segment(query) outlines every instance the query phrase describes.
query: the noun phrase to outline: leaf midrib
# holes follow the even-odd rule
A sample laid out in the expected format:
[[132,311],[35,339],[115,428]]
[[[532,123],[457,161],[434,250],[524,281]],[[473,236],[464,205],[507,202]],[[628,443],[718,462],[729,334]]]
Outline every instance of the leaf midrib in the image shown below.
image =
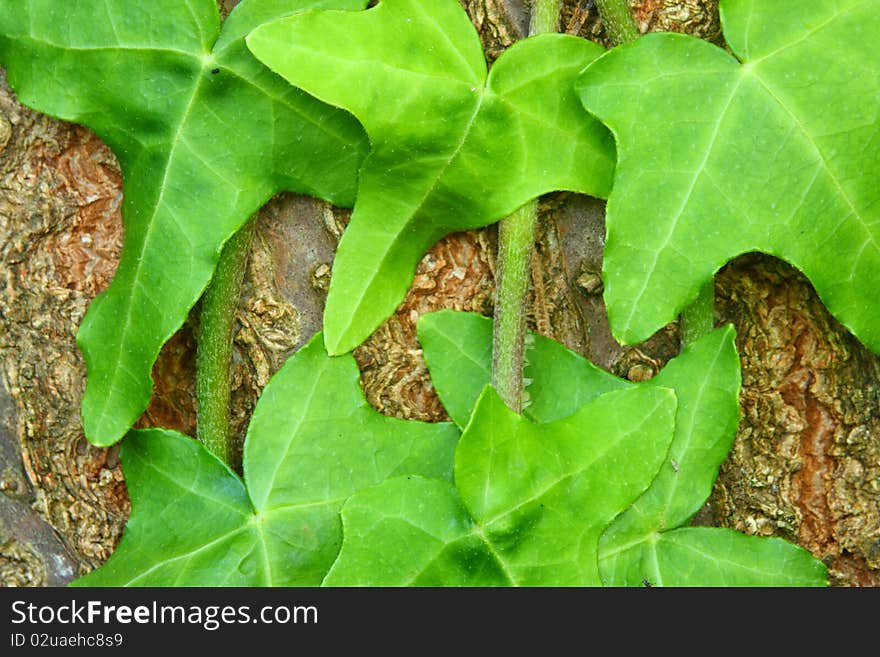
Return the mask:
[[136,582],[143,579],[152,573],[161,568],[182,559],[189,558],[220,543],[248,530],[248,524],[243,524],[223,534],[218,537],[191,550],[157,562],[149,568],[139,573],[134,577],[120,586],[125,587],[131,586]]
[[[410,5],[419,10],[426,24],[430,24],[436,34],[449,45],[459,60],[464,64],[467,71],[475,76],[471,82],[479,86],[483,85],[486,77],[486,69],[485,58],[481,59],[479,67],[483,67],[481,71],[474,71],[470,62],[466,59],[465,55],[452,40],[444,26],[440,25],[433,14],[425,11],[425,2],[414,2]],[[473,36],[473,32],[469,35]],[[482,54],[482,47],[480,51]]]
[[[275,464],[271,474],[267,479],[267,483],[261,487],[262,498],[258,503],[254,498],[249,484],[248,487],[248,495],[254,508],[261,512],[271,496],[279,472],[283,463],[292,450],[302,426],[307,420],[306,413],[300,413],[295,423],[288,432],[288,436],[284,444],[284,452],[276,456]],[[298,399],[300,407],[304,409],[310,408],[313,399],[318,391],[330,365],[327,359],[321,361],[320,370],[313,374],[311,378],[311,387],[307,390],[298,389]],[[249,431],[245,441],[250,441],[250,450],[255,449],[252,441],[260,442],[259,435],[251,436]],[[247,480],[251,479],[254,475],[247,469],[245,475]]]
[[[147,220],[147,226],[138,255],[132,259],[136,264],[132,271],[132,287],[139,287],[143,289],[142,276],[144,256],[153,240],[157,224],[155,220],[163,206],[169,177],[179,146],[186,146],[185,132],[193,109],[205,84],[206,74],[213,62],[206,63],[189,52],[189,56],[199,64],[199,69],[195,74],[189,100],[181,116],[173,136],[167,143],[171,144],[165,162],[162,181],[150,216]],[[132,328],[132,308],[134,301],[134,295],[124,296],[122,311],[125,319],[116,342],[117,347],[113,352],[115,366],[110,377],[109,394],[105,395],[97,413],[101,419],[96,432],[97,437],[105,432],[105,423],[110,421],[106,413],[108,407],[115,407],[118,395],[127,395],[118,385],[122,371],[126,369],[122,365],[123,361],[120,357]],[[227,65],[226,71],[257,90],[272,100],[281,104],[340,143],[348,142],[339,132],[329,129],[326,123],[319,123],[286,100],[269,93],[265,88],[246,78]],[[195,157],[201,158],[201,155],[190,149]],[[139,381],[141,377],[133,376],[134,380]],[[182,234],[186,235],[186,230],[181,229]]]
[[[43,37],[28,34],[14,38],[21,41],[44,45],[62,51],[87,52],[114,52],[118,51],[129,52],[149,52],[182,55],[197,62],[201,65],[203,61],[197,53],[170,47],[144,46],[124,44],[106,45],[90,45],[84,44],[76,45],[60,44]],[[201,57],[210,57],[210,52],[204,52]]]
[[[360,286],[361,290],[354,304],[347,304],[355,309],[351,315],[352,319],[360,315],[360,310],[366,299],[368,290],[370,290],[390,255],[404,239],[408,229],[416,219],[427,201],[436,190],[439,184],[463,148],[477,119],[488,92],[484,89],[479,95],[473,111],[466,125],[458,142],[447,158],[440,167],[437,167],[437,172],[421,199],[414,205],[401,229],[395,235],[393,239],[383,243],[384,248],[380,252],[381,256],[377,260],[376,275],[370,277],[366,284]],[[345,335],[353,324],[349,320],[348,325],[341,335]]]
[[798,131],[805,139],[816,155],[822,168],[826,173],[834,185],[839,195],[847,204],[852,214],[858,221],[867,237],[866,244],[870,244],[876,252],[880,252],[880,244],[862,215],[842,185],[838,176],[831,166],[827,157],[801,119],[777,94],[768,82],[756,72],[749,75],[756,80],[773,100],[794,122]]
[[[665,539],[667,542],[681,549],[695,554],[704,559],[732,566],[734,570],[742,570],[759,575],[773,575],[777,574],[778,570],[774,571],[763,570],[755,567],[751,567],[742,563],[721,557],[717,553],[706,552],[691,542],[683,540],[677,537],[669,537],[675,532],[667,532]],[[757,540],[768,539],[773,540],[773,537],[767,537],[751,536],[752,539]],[[711,528],[714,529],[721,529],[726,531],[721,528]],[[656,554],[656,545],[654,550]]]
[[[172,145],[165,160],[163,176],[155,202],[137,255],[133,258],[136,263],[132,276],[132,286],[141,285],[144,257],[148,245],[152,242],[157,223],[155,219],[158,214],[168,187],[169,174],[177,149],[183,142],[181,136],[202,85],[204,76],[200,74],[196,76],[188,104],[182,114],[172,139]],[[99,412],[100,420],[96,433],[97,437],[103,433],[102,429],[108,418],[106,408],[116,406],[116,397],[120,394],[127,396],[117,385],[122,368],[120,364],[124,361],[120,358],[124,345],[128,344],[127,338],[132,326],[132,309],[135,295],[129,294],[123,299],[124,322],[120,331],[120,339],[115,341],[116,348],[112,351],[113,361],[116,365],[110,378],[109,393],[103,397]],[[102,356],[106,356],[106,350]]]
[[[604,445],[602,449],[591,455],[589,461],[579,463],[575,468],[554,480],[527,499],[518,503],[512,507],[501,512],[491,518],[481,519],[481,524],[485,526],[498,521],[516,512],[525,506],[536,501],[564,482],[582,474],[604,458],[621,443],[630,439],[632,435],[640,432],[643,427],[663,405],[662,399],[648,412],[646,412],[643,418],[637,425],[633,425],[631,430],[615,441]],[[575,415],[557,422],[567,423]],[[556,423],[548,423],[549,426]]]
[[[680,403],[677,408],[675,425],[676,429],[680,426],[678,419],[679,413],[689,412],[690,428],[686,441],[678,446],[678,455],[687,454],[694,439],[695,418],[699,409],[703,409],[703,399],[709,385],[709,377],[704,374],[700,381],[697,391],[689,401],[687,407]],[[681,482],[682,477],[676,476],[671,478],[669,485],[665,503],[663,504],[664,520],[668,522],[668,512]],[[704,368],[704,372],[714,372],[725,350],[726,338],[719,345],[709,366]],[[664,527],[657,530],[664,531],[669,527]]]
[[[139,459],[143,467],[153,471],[161,478],[183,491],[227,509],[244,518],[250,517],[252,509],[250,509],[246,512],[242,509],[231,505],[226,499],[213,497],[207,494],[203,491],[198,491],[191,486],[188,486],[172,476],[172,473],[160,468],[154,463],[143,458]],[[242,487],[242,492],[244,492],[244,486],[241,481],[231,471],[226,470],[227,475],[235,477],[236,483]],[[200,470],[194,473],[192,479],[194,484],[197,482]],[[250,506],[249,501],[246,497],[242,500]],[[199,467],[201,470],[201,461],[199,461]]]
[[648,273],[642,277],[642,284],[629,303],[629,312],[623,325],[628,330],[632,323],[637,310],[641,308],[643,298],[647,290],[660,258],[672,240],[684,212],[690,202],[699,180],[705,171],[718,139],[722,125],[743,81],[743,76],[738,76],[728,96],[719,107],[718,119],[708,140],[704,156],[694,172],[688,189],[677,211],[670,216],[669,227],[661,243],[652,250],[652,259],[645,269]]
[[[268,89],[245,77],[231,65],[226,64],[224,70],[232,75],[239,80],[255,89],[271,100],[283,106],[302,119],[306,122],[321,130],[325,134],[333,138],[341,144],[347,145],[351,141],[338,131],[333,130],[325,123],[316,121],[312,116],[303,113],[302,108],[291,104],[287,98],[270,93]],[[291,92],[296,88],[290,87]]]
[[870,3],[875,2],[875,0],[864,0],[864,1],[847,8],[843,11],[838,11],[834,13],[826,20],[806,32],[793,41],[787,43],[768,53],[766,53],[755,59],[748,59],[748,54],[751,49],[748,44],[748,35],[751,25],[751,20],[754,14],[750,14],[745,37],[745,55],[749,63],[755,65],[801,43],[827,27],[832,23],[844,16],[849,12],[855,12]]
[[436,536],[424,528],[414,523],[408,518],[397,515],[383,517],[394,519],[435,540],[438,547],[432,551],[431,556],[425,560],[425,565],[414,573],[402,586],[409,587],[432,566],[441,554],[452,546],[469,538],[475,538],[484,543],[489,551],[512,586],[517,586],[517,580],[510,571],[507,561],[500,555],[493,544],[485,534],[482,529],[473,519],[466,507],[463,507],[471,524],[470,530],[448,542],[442,537]]

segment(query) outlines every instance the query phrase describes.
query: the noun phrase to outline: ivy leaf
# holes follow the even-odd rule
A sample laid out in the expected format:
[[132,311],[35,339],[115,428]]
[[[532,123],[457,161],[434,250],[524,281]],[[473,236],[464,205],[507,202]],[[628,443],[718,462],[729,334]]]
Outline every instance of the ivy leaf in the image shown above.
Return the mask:
[[360,173],[357,203],[337,252],[324,317],[325,340],[330,353],[343,353],[359,345],[402,301],[422,254],[447,233],[491,224],[543,193],[561,189],[601,196],[608,193],[615,155],[609,132],[595,120],[585,116],[572,87],[579,71],[603,51],[596,43],[566,35],[542,35],[517,42],[496,61],[489,75],[477,33],[457,0],[385,0],[363,12],[310,12],[262,25],[247,37],[248,46],[259,59],[292,83],[324,101],[351,111],[365,127],[373,147]]
[[345,206],[354,202],[357,171],[368,146],[363,131],[352,117],[291,88],[254,59],[244,45],[244,36],[258,23],[312,7],[361,8],[366,0],[245,0],[233,11],[221,29],[215,0],[156,0],[144,6],[125,0],[85,0],[71,4],[48,0],[8,0],[0,4],[0,61],[7,67],[9,81],[23,103],[42,112],[90,127],[115,151],[123,171],[125,245],[116,275],[108,290],[91,304],[77,336],[89,372],[82,410],[85,432],[92,444],[111,445],[124,435],[147,405],[151,394],[151,367],[162,345],[179,327],[209,281],[224,242],[277,191],[286,190],[311,194]]
[[199,443],[176,432],[164,430],[132,430],[123,443],[121,455],[133,511],[118,549],[103,566],[75,582],[79,586],[318,586],[337,555],[342,538],[339,513],[343,503],[352,493],[392,477],[411,474],[450,479],[458,430],[449,423],[431,424],[385,417],[369,406],[360,389],[358,369],[352,356],[328,357],[325,351],[320,333],[286,362],[266,387],[254,411],[245,444],[243,481]]
[[678,34],[653,34],[610,52],[586,68],[577,86],[585,107],[609,126],[616,137],[619,154],[614,186],[607,208],[607,240],[604,265],[605,298],[614,335],[629,344],[647,338],[696,298],[699,289],[732,257],[748,251],[762,251],[787,260],[808,275],[828,309],[869,347],[880,353],[880,299],[874,291],[880,276],[880,119],[880,53],[875,45],[880,23],[876,2],[806,0],[793,9],[789,4],[751,0],[721,0],[723,31],[734,55],[704,41]]
[[[530,402],[523,413],[537,422],[549,422],[569,416],[581,406],[611,391],[631,388],[660,387],[675,390],[678,401],[674,439],[667,459],[649,490],[640,498],[637,511],[632,509],[615,523],[615,527],[630,526],[625,542],[635,541],[634,531],[640,535],[687,523],[709,496],[720,465],[727,455],[735,437],[739,418],[740,365],[734,342],[735,329],[729,325],[716,330],[687,347],[648,382],[638,384],[613,376],[557,342],[539,335],[532,335],[525,375],[531,382],[528,389]],[[463,417],[467,423],[476,398],[472,396],[474,386],[489,383],[492,341],[492,320],[473,313],[440,311],[424,315],[418,323],[418,335],[435,389],[444,405],[460,426]]]
[[[675,434],[668,456],[649,489],[609,527],[600,540],[600,565],[603,581],[612,586],[637,586],[647,581],[656,586],[827,586],[827,568],[806,550],[781,539],[750,536],[729,529],[686,526],[711,494],[714,482],[736,436],[739,414],[740,366],[734,343],[734,328],[728,324],[688,346],[646,385],[663,385],[675,390],[679,400]],[[560,394],[558,380],[542,392],[546,394]]]
[[683,527],[651,535],[645,535],[640,542],[622,553],[611,555],[605,534],[600,545],[602,579],[610,586],[746,587],[825,587],[828,582],[827,567],[807,551],[780,538],[752,536],[724,528],[706,527]]
[[[475,313],[441,310],[420,316],[417,326],[418,339],[435,389],[445,409],[455,423],[462,429],[466,427],[483,388],[491,382],[493,338],[493,320]],[[538,334],[529,334],[524,376],[528,381],[529,402],[522,413],[537,422],[553,421],[570,415],[584,404],[605,393],[633,386],[630,382],[612,375],[556,342]]]
[[[569,416],[580,406],[612,390],[658,386],[675,390],[678,401],[674,436],[666,459],[648,490],[611,525],[600,541],[600,562],[603,581],[612,586],[641,585],[644,579],[655,585],[680,586],[773,586],[826,585],[826,568],[806,551],[783,540],[748,536],[726,529],[685,527],[711,494],[713,483],[735,437],[739,418],[740,365],[734,342],[735,330],[728,324],[688,346],[650,381],[638,385],[610,375],[559,343],[534,334],[525,374],[532,381],[528,388],[530,401],[523,414],[542,423]],[[456,423],[467,422],[476,401],[475,387],[490,381],[492,338],[492,321],[477,314],[443,311],[423,315],[418,324],[418,335],[436,391]]]
[[340,554],[324,582],[331,586],[471,585],[590,586],[601,585],[597,560],[598,538],[607,525],[649,485],[666,454],[673,428],[675,397],[671,390],[643,387],[609,393],[586,405],[568,418],[545,424],[536,424],[508,409],[491,387],[487,387],[477,404],[471,421],[461,438],[455,457],[455,484],[417,477],[396,478],[352,496],[343,508],[344,540]]

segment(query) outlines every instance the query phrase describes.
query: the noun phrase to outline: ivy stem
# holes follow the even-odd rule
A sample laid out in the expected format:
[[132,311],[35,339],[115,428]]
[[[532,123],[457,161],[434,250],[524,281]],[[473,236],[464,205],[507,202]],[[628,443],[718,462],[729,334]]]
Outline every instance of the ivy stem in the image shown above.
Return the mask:
[[[688,345],[712,331],[714,327],[714,280],[711,280],[701,288],[695,301],[683,309],[680,319],[681,346]],[[627,0],[596,0],[606,30],[614,45],[620,45],[634,41],[640,35]]]
[[[534,241],[538,212],[538,201],[534,200],[525,204],[500,222],[498,237],[499,242],[496,272],[496,287],[493,346],[492,384],[505,404],[515,412],[521,413],[523,397],[523,374],[526,324],[525,319],[526,298],[530,281],[529,268]],[[532,4],[529,31],[530,36],[538,34],[557,31],[562,0],[534,0]]]
[[529,36],[539,34],[557,32],[560,12],[562,5],[562,0],[533,0],[531,8],[529,30]]
[[714,279],[710,279],[710,281],[702,286],[695,301],[684,308],[680,316],[680,334],[682,347],[692,343],[711,332],[714,328],[714,303],[715,299],[714,288]]
[[197,436],[206,448],[225,463],[231,466],[232,450],[232,439],[230,423],[231,367],[235,315],[253,236],[255,220],[251,218],[235,235],[230,238],[224,246],[213,277],[202,298],[198,332],[196,370],[197,386]]
[[529,265],[534,239],[537,220],[537,200],[527,203],[500,222],[498,237],[499,242],[498,255],[494,322],[492,384],[505,404],[515,412],[521,413],[523,394],[523,372],[526,328],[525,315],[526,297],[530,280]]
[[638,38],[639,31],[632,14],[628,0],[596,0],[596,4],[599,10],[606,32],[614,45],[619,45],[632,42]]

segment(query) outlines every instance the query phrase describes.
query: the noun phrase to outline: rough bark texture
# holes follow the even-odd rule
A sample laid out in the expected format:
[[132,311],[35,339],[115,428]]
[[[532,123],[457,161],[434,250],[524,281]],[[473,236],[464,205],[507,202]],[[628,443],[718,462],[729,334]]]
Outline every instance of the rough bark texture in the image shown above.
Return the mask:
[[759,535],[778,535],[804,546],[827,563],[834,584],[880,585],[880,385],[880,362],[827,313],[808,281],[789,265],[766,257],[749,255],[732,262],[716,277],[717,319],[735,324],[742,364],[741,423],[737,440],[717,480],[711,502],[716,523]]
[[120,535],[129,507],[115,449],[103,450],[91,447],[82,434],[78,405],[84,386],[84,366],[73,337],[90,299],[107,284],[114,272],[121,242],[119,171],[111,152],[87,130],[54,121],[18,106],[4,85],[0,98],[0,121],[7,138],[0,140],[0,300],[0,407],[7,411],[0,435],[3,441],[0,495],[0,577],[4,583],[57,584],[107,559]]
[[[78,411],[86,372],[73,338],[89,301],[111,281],[121,246],[121,176],[113,154],[88,130],[43,117],[19,105],[3,79],[0,85],[0,493],[0,583],[9,586],[60,585],[104,562],[117,544],[130,508],[116,449],[94,449],[83,437]],[[744,256],[727,266],[716,279],[717,321],[735,323],[743,367],[742,416],[739,434],[709,501],[694,522],[732,527],[752,534],[776,534],[801,544],[828,563],[834,585],[880,585],[880,362],[831,318],[803,277],[782,263],[764,256]],[[281,194],[260,211],[235,337],[233,410],[240,447],[252,409],[264,385],[287,357],[318,330],[335,247],[350,213],[300,196]],[[528,324],[617,374],[637,381],[652,377],[679,349],[678,327],[672,323],[641,346],[620,347],[609,334],[602,299],[601,259],[604,240],[604,202],[571,194],[552,194],[542,199],[539,238],[533,261]],[[447,236],[424,257],[408,296],[398,312],[356,351],[367,397],[382,413],[438,421],[446,416],[430,384],[415,334],[415,321],[424,313],[445,307],[493,313],[495,228]],[[155,395],[138,426],[170,426],[194,436],[194,336],[192,318],[165,347],[154,368]],[[717,42],[720,35],[716,1],[632,0],[640,30],[683,30]],[[520,0],[461,0],[479,30],[490,62],[527,31],[528,7]],[[592,1],[566,2],[560,29],[605,43],[605,35]],[[224,14],[237,2],[220,1]]]

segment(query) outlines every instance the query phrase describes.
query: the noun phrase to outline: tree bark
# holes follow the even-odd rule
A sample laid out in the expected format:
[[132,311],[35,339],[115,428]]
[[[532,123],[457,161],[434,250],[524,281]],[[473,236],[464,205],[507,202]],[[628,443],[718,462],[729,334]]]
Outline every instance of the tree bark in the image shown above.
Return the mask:
[[[112,280],[121,247],[121,175],[113,154],[88,130],[39,115],[19,105],[3,79],[0,85],[0,494],[0,585],[57,586],[98,566],[113,553],[130,509],[116,447],[98,450],[84,439],[79,413],[86,372],[73,338],[89,302]],[[751,534],[778,535],[802,545],[828,564],[834,586],[880,585],[880,362],[829,316],[807,281],[792,268],[768,256],[746,255],[727,265],[716,279],[716,323],[733,322],[743,366],[740,430],[709,501],[693,522],[731,527]],[[236,322],[232,411],[239,453],[250,414],[263,387],[285,359],[318,330],[334,251],[350,213],[309,198],[281,193],[260,212]],[[604,202],[561,192],[541,199],[539,236],[533,260],[528,319],[530,328],[561,342],[610,371],[633,380],[647,380],[679,350],[678,326],[673,322],[643,344],[623,348],[610,335],[602,301],[601,259],[604,240]],[[493,313],[495,227],[447,236],[425,256],[401,309],[355,352],[368,400],[386,415],[435,421],[447,417],[430,384],[415,334],[415,321],[424,313],[443,308]],[[154,368],[155,395],[137,426],[163,426],[195,435],[194,340],[191,321],[165,346]],[[721,39],[716,0],[635,0],[631,2],[640,31],[677,29],[717,42]],[[481,36],[489,62],[527,32],[528,6],[521,0],[462,0]],[[561,22],[565,31],[608,44],[592,2],[567,1]],[[220,0],[221,11],[228,12],[236,2]]]

